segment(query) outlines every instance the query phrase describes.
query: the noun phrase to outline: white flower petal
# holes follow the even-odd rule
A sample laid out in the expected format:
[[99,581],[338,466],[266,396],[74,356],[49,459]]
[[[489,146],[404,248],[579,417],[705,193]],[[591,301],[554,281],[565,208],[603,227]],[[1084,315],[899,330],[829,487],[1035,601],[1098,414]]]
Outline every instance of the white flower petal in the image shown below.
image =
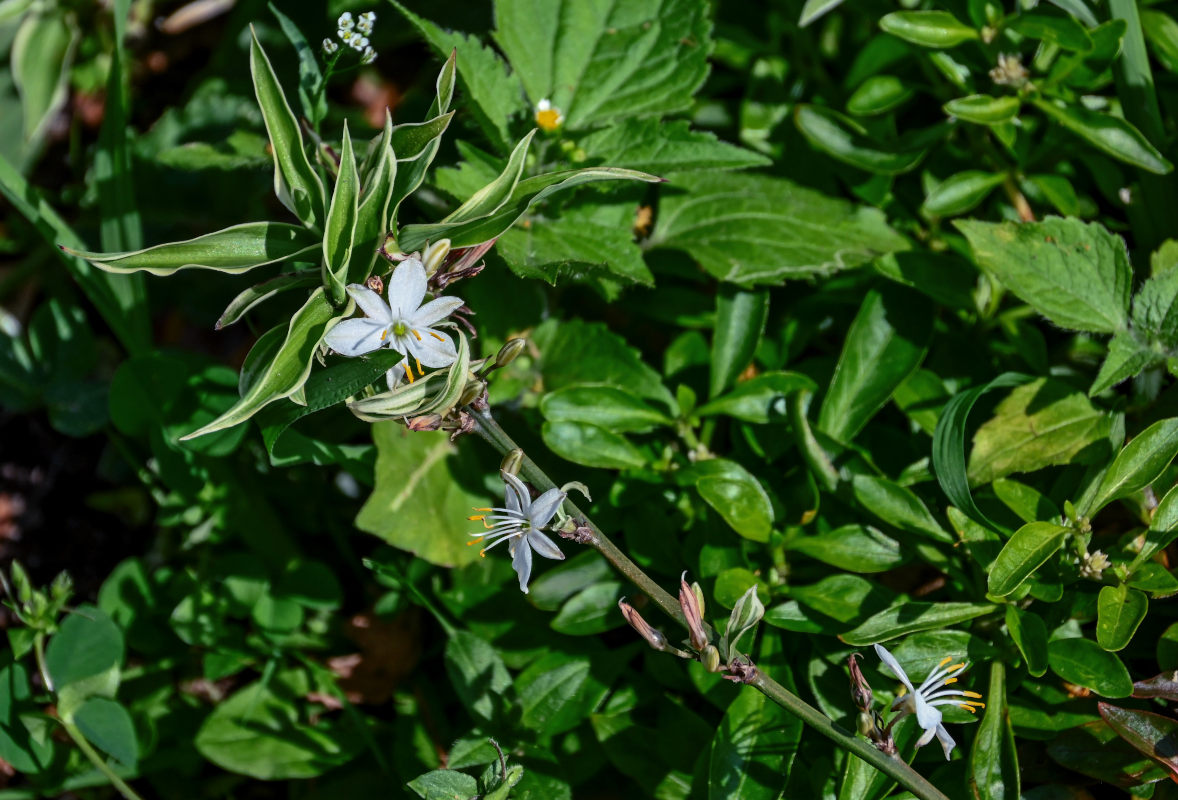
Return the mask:
[[527,542],[538,554],[546,558],[554,560],[564,560],[565,557],[558,547],[550,538],[540,531],[533,529],[527,534]]
[[906,673],[892,654],[880,644],[875,644],[874,647],[877,654],[884,663],[888,666],[891,671],[903,684],[907,688],[909,692],[916,692]]
[[329,331],[324,340],[328,347],[344,356],[354,357],[378,350],[384,343],[381,336],[386,329],[386,324],[366,318],[355,318],[340,322]]
[[526,519],[530,511],[531,503],[531,497],[527,488],[517,476],[506,472],[500,472],[505,484],[505,505],[511,512],[519,514],[522,518]]
[[464,301],[458,297],[443,296],[435,299],[420,307],[413,316],[410,325],[415,328],[427,327],[446,318],[462,305]]
[[355,300],[358,307],[363,311],[366,316],[375,321],[379,321],[386,325],[390,324],[393,320],[390,308],[380,296],[374,291],[365,286],[358,284],[351,284],[346,287],[347,293]]
[[412,318],[420,307],[427,288],[427,279],[422,262],[416,259],[407,259],[398,265],[389,280],[387,294],[394,318],[406,321]]
[[416,333],[422,337],[419,339],[411,333],[408,337],[398,337],[399,343],[403,338],[408,354],[418,359],[422,365],[432,368],[447,367],[457,359],[457,353],[453,342],[448,335],[431,328],[415,329]]
[[919,694],[914,694],[913,699],[916,719],[921,727],[927,730],[932,729],[941,724],[942,720],[942,713],[936,708],[928,704]]
[[955,746],[955,742],[943,725],[938,725],[935,731],[936,736],[942,745],[945,754],[946,760],[949,760],[951,753]]
[[513,541],[514,550],[513,554],[512,565],[517,573],[521,590],[525,595],[529,591],[527,585],[529,581],[532,567],[532,548],[522,541]]
[[395,390],[405,376],[405,362],[400,362],[386,372],[386,380],[389,390]]
[[937,730],[935,725],[934,727],[925,729],[921,736],[916,743],[916,747],[919,748],[928,744],[936,734]]
[[553,517],[567,495],[558,489],[550,489],[534,500],[529,513],[529,519],[534,529],[543,528]]

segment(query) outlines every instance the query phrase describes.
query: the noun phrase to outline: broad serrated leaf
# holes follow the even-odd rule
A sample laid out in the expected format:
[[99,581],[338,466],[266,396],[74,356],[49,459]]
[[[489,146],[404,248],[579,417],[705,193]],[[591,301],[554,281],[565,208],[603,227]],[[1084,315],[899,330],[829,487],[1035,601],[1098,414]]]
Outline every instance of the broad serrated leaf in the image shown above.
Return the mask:
[[633,169],[661,175],[687,170],[739,169],[769,165],[770,160],[758,153],[721,141],[712,132],[691,130],[688,122],[647,119],[631,119],[602,129],[585,137],[580,144],[590,158],[600,159],[604,165]]
[[955,223],[972,245],[977,265],[1054,323],[1071,330],[1111,333],[1125,329],[1128,317],[1132,272],[1124,242],[1098,223],[1088,223],[1072,218],[1050,217],[1039,223],[987,223],[970,220]]
[[845,268],[859,266],[884,253],[907,249],[908,243],[887,225],[883,213],[826,196],[783,179],[740,174],[690,173],[677,176],[663,193],[656,226],[646,247],[685,250],[716,278],[744,285],[781,284],[785,279],[832,273]]
[[1135,331],[1116,333],[1109,342],[1109,351],[1089,391],[1089,396],[1094,396],[1158,364],[1163,360],[1163,356],[1139,341]]

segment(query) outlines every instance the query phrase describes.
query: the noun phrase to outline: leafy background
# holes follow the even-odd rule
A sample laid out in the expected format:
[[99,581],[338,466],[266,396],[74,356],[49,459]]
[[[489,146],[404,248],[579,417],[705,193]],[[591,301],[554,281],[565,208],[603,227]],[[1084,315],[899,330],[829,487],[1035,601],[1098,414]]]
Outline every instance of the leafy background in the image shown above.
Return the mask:
[[[218,332],[213,328],[246,279],[188,270],[165,279],[104,273],[53,246],[121,252],[286,213],[271,197],[271,155],[248,71],[251,22],[288,93],[323,130],[378,136],[388,105],[398,122],[428,118],[439,67],[457,51],[457,111],[426,183],[401,209],[402,238],[443,216],[500,173],[544,97],[564,111],[562,127],[535,135],[522,175],[602,165],[652,172],[664,183],[586,186],[533,205],[487,255],[487,270],[454,288],[476,312],[479,355],[526,335],[528,349],[490,384],[499,420],[556,481],[581,480],[593,491],[592,518],[666,588],[686,569],[706,590],[708,617],[719,621],[752,585],[768,609],[751,656],[762,669],[852,730],[845,658],[884,641],[914,676],[951,654],[974,663],[961,684],[986,694],[983,715],[946,714],[960,749],[948,763],[934,746],[913,763],[951,798],[1173,797],[1178,618],[1173,611],[1178,429],[1172,374],[1178,341],[1178,251],[1170,240],[1177,25],[1173,3],[789,2],[708,5],[704,0],[391,4],[377,7],[377,64],[332,82],[320,121],[297,31],[315,43],[349,5],[281,4],[292,25],[256,1],[204,20],[168,3],[0,4],[0,44],[11,60],[0,76],[0,287],[5,335],[0,352],[0,546],[42,585],[67,569],[77,590],[45,653],[53,695],[31,662],[29,628],[6,616],[10,650],[0,671],[0,755],[12,768],[0,797],[110,796],[104,777],[56,732],[50,702],[142,793],[175,798],[400,793],[424,797],[881,798],[893,787],[760,694],[644,646],[615,608],[624,594],[656,625],[672,630],[596,553],[566,543],[567,562],[543,565],[524,597],[505,558],[477,558],[464,515],[496,495],[498,455],[476,440],[361,423],[338,405],[301,418],[275,440],[265,418],[183,441],[236,403],[251,346],[299,307],[286,293]],[[865,671],[881,704],[898,688],[870,659]],[[910,721],[895,730],[905,758],[917,734]],[[509,754],[507,782],[492,738]]]

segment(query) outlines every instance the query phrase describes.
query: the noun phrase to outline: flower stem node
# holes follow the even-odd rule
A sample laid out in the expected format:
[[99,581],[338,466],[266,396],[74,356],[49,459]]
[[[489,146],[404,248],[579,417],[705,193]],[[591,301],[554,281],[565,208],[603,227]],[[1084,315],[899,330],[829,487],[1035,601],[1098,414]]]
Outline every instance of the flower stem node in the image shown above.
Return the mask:
[[485,544],[479,553],[484,557],[487,551],[502,542],[507,542],[513,566],[518,575],[521,592],[527,593],[533,562],[533,551],[548,559],[561,560],[565,557],[554,542],[542,532],[558,513],[566,495],[558,489],[550,489],[533,500],[527,486],[513,474],[500,472],[505,485],[504,506],[496,508],[475,508],[476,514],[469,516],[468,520],[481,522],[486,530],[475,534],[468,544]]
[[956,744],[942,723],[942,713],[936,706],[956,705],[973,713],[979,708],[984,708],[985,704],[980,701],[981,695],[974,692],[946,687],[957,681],[957,674],[967,666],[965,661],[950,665],[952,657],[944,658],[919,687],[915,687],[899,663],[889,651],[880,645],[875,644],[876,653],[903,685],[904,689],[892,704],[892,710],[900,712],[888,726],[888,730],[906,715],[913,714],[924,732],[918,740],[916,746],[921,747],[929,743],[934,736],[941,742],[947,761]]
[[668,641],[663,633],[649,625],[633,606],[625,602],[625,598],[621,598],[618,602],[619,607],[628,624],[656,651],[665,651],[668,647]]
[[743,656],[735,659],[726,666],[727,673],[724,678],[739,684],[747,685],[753,683],[759,675],[757,668],[748,658]]

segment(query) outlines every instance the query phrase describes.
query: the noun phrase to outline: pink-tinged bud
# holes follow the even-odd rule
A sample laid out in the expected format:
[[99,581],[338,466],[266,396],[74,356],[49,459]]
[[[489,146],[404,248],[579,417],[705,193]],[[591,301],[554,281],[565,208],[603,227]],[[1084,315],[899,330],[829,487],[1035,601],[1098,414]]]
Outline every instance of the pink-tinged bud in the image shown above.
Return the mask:
[[699,652],[708,645],[709,640],[703,622],[699,599],[693,589],[686,581],[684,572],[681,577],[681,583],[679,599],[689,632],[689,637],[692,647]]
[[628,623],[654,650],[663,651],[667,646],[667,640],[664,634],[649,625],[637,611],[622,598],[618,603],[620,610]]
[[427,414],[412,418],[407,425],[410,430],[417,431],[435,431],[441,428],[442,422],[442,417],[437,414]]
[[865,713],[870,712],[874,703],[874,699],[872,690],[862,673],[858,665],[858,653],[853,653],[848,658],[848,664],[850,675],[850,686],[851,694],[854,704],[860,711]]

